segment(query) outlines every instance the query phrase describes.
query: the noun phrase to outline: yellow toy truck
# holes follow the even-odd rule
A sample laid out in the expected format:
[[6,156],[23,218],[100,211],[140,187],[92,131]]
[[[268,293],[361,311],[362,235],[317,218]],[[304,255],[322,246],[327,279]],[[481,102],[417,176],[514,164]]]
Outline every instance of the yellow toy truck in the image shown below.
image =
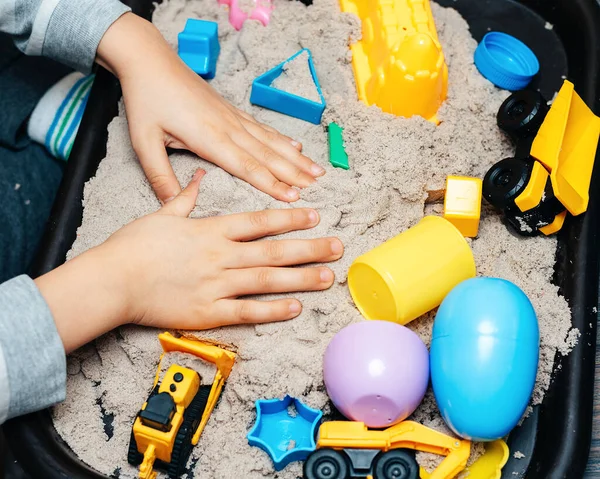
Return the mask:
[[128,453],[128,461],[131,465],[140,466],[139,473],[140,479],[152,479],[156,477],[155,467],[166,471],[171,479],[177,479],[184,471],[193,447],[197,444],[201,434],[219,398],[225,381],[231,372],[235,359],[235,354],[222,348],[199,341],[175,337],[168,333],[163,333],[158,336],[164,352],[179,352],[188,353],[215,364],[217,369],[212,385],[202,385],[198,372],[175,364],[170,365],[159,384],[161,368],[160,361],[154,383],[153,390],[134,421]]
[[446,456],[440,465],[429,475],[429,479],[451,479],[464,469],[470,454],[470,441],[456,439],[411,421],[405,421],[384,430],[369,430],[363,422],[345,421],[333,421],[324,423],[320,426],[317,448],[307,459],[304,464],[304,479],[337,479],[358,478],[381,479],[419,479],[420,470],[414,456],[414,450],[428,452]]
[[566,80],[549,110],[545,100],[539,92],[531,90],[516,91],[502,103],[497,116],[498,126],[509,135],[516,144],[515,157],[505,159],[495,164],[486,174],[483,183],[483,196],[489,203],[503,212],[509,227],[524,236],[533,236],[541,233],[549,235],[562,229],[568,210],[574,217],[586,211],[589,198],[589,189],[600,132],[600,120],[587,106],[575,91],[572,83]]
[[351,45],[353,70],[359,99],[369,105],[377,105],[385,112],[405,117],[419,116],[438,124],[436,113],[447,95],[448,70],[438,37],[431,10],[429,0],[340,0],[342,11],[354,14],[360,18],[362,23],[362,39]]

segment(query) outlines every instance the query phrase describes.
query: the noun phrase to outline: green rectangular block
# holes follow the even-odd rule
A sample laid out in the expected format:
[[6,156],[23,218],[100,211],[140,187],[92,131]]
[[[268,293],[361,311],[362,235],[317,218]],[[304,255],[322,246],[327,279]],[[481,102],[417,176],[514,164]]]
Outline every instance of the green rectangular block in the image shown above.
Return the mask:
[[348,156],[345,152],[343,138],[343,128],[338,125],[334,122],[331,122],[328,127],[328,137],[329,143],[330,163],[335,167],[342,168],[348,170],[349,168]]

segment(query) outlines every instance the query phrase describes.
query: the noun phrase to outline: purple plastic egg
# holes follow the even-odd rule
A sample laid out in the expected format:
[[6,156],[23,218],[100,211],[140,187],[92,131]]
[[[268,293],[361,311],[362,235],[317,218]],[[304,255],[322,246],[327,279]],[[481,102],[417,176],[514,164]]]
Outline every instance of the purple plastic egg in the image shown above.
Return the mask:
[[405,327],[393,322],[371,320],[353,324],[341,330],[333,337],[326,350],[324,358],[324,381],[329,396],[338,410],[349,419],[364,422],[368,427],[377,428],[387,427],[406,419],[420,404],[425,394],[429,379],[429,355],[426,347],[417,334]]

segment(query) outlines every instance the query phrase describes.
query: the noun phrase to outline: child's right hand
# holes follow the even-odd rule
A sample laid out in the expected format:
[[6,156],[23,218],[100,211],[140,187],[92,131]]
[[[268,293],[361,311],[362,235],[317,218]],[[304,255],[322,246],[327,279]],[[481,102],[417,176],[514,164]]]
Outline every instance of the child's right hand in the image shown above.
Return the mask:
[[243,299],[248,295],[322,290],[330,287],[334,280],[333,272],[327,267],[291,268],[295,265],[335,261],[343,255],[343,245],[336,237],[305,240],[253,240],[292,231],[312,228],[319,223],[318,213],[309,209],[280,209],[200,219],[187,219],[194,206],[203,171],[199,170],[190,184],[172,201],[155,213],[137,220],[118,231],[105,242],[35,281],[50,306],[66,350],[71,351],[109,330],[128,322],[163,328],[204,329],[227,325],[276,321],[294,318],[302,311],[300,302],[291,298],[266,301]]

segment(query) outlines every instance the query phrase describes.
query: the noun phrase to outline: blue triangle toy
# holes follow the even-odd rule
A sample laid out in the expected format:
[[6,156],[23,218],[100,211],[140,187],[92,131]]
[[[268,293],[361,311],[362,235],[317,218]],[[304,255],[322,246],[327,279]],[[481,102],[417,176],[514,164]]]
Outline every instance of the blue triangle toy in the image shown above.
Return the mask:
[[[302,49],[282,63],[258,77],[253,81],[250,101],[252,104],[260,106],[297,118],[316,124],[320,124],[322,115],[326,105],[318,80],[310,51],[307,49]],[[301,97],[275,88],[271,86],[272,82],[282,74],[284,65],[305,51],[307,52],[309,66],[312,78],[319,94],[321,101],[315,102]]]

